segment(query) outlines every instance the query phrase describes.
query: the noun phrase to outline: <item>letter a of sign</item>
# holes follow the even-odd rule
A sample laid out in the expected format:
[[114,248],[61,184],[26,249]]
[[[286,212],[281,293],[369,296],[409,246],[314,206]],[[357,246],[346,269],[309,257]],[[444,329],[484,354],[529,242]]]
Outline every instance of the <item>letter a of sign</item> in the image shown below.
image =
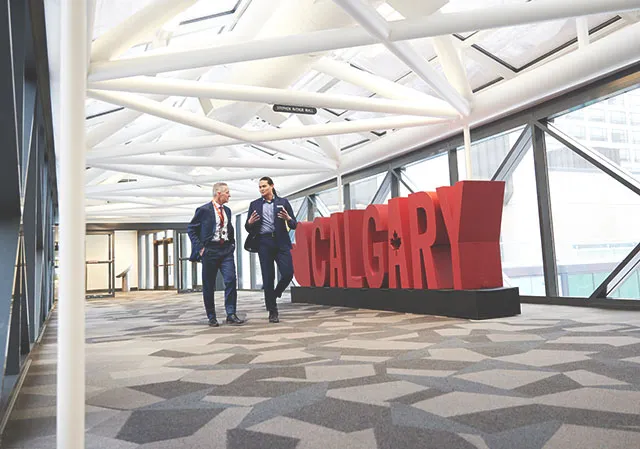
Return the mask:
[[502,287],[503,283],[502,278],[501,259],[499,241],[505,183],[497,181],[462,181],[451,187],[442,187],[437,190],[452,249],[453,282],[455,290],[493,288]]
[[409,224],[408,197],[389,199],[389,241],[390,245],[389,250],[389,288],[413,288],[411,252],[412,246],[410,236]]
[[346,277],[346,286],[349,288],[360,288],[365,286],[365,276],[363,258],[363,240],[362,236],[363,222],[365,210],[350,210],[344,212],[344,231],[345,253]]

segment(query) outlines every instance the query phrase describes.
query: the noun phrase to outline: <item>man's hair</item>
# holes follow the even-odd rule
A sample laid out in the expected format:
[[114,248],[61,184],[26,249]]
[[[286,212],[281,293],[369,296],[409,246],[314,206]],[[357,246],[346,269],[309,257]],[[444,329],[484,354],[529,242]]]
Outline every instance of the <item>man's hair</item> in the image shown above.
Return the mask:
[[224,187],[228,187],[227,183],[222,182],[218,182],[214,184],[212,189],[213,193],[213,196],[222,191]]

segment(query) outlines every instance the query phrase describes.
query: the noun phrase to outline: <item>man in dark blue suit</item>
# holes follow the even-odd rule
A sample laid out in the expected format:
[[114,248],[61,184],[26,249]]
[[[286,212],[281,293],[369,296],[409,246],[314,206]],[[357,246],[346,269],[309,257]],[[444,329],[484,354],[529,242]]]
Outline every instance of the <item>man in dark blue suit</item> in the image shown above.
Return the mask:
[[[276,298],[280,297],[293,278],[293,266],[291,252],[292,245],[287,227],[294,230],[297,225],[294,213],[288,200],[277,196],[272,178],[264,177],[259,180],[259,189],[261,197],[250,204],[245,228],[251,234],[245,247],[249,251],[258,253],[261,268],[266,309],[269,311],[269,322],[278,323],[279,319]],[[281,277],[274,289],[275,275],[274,262],[277,264]]]
[[210,326],[215,327],[219,326],[216,316],[214,298],[216,277],[219,269],[221,271],[225,286],[225,298],[226,324],[241,325],[245,321],[238,318],[236,314],[237,294],[235,261],[234,256],[235,245],[234,230],[232,223],[231,210],[223,204],[228,202],[230,195],[229,189],[226,183],[219,182],[213,185],[213,199],[197,209],[193,218],[187,227],[192,246],[192,252],[189,260],[202,262],[203,292],[204,303]]

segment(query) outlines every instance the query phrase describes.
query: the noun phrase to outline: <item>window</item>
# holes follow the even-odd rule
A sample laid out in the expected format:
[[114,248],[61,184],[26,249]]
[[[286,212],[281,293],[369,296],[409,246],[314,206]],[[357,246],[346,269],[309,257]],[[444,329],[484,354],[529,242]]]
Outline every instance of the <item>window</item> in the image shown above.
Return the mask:
[[640,146],[640,130],[636,131],[632,131],[632,142],[635,144],[639,144]]
[[623,93],[622,95],[618,95],[607,100],[607,104],[612,105],[620,106],[624,106],[625,102],[624,98],[626,97]]
[[569,119],[576,120],[582,120],[585,118],[585,114],[584,109],[580,109],[573,111],[564,116],[565,117]]
[[350,183],[350,209],[365,209],[370,204],[379,188],[386,176],[387,171],[373,176]]
[[625,112],[619,111],[610,111],[609,113],[609,117],[610,123],[617,124],[626,124],[627,122],[627,115]]
[[588,119],[593,122],[604,122],[605,120],[605,111],[602,109],[590,108],[589,110]]
[[603,128],[595,127],[591,127],[589,131],[590,140],[597,141],[606,141],[607,139],[607,130]]
[[611,131],[611,141],[615,143],[627,143],[628,141],[628,135],[626,130],[622,130],[614,129],[612,130]]
[[585,126],[579,125],[572,125],[568,131],[568,133],[576,139],[578,140],[582,140],[586,139],[586,130]]
[[444,153],[437,156],[406,166],[403,174],[417,187],[419,191],[434,191],[438,187],[447,186],[450,184],[448,159],[448,153]]
[[640,125],[640,112],[633,112],[630,114],[631,120],[631,124],[636,125]]

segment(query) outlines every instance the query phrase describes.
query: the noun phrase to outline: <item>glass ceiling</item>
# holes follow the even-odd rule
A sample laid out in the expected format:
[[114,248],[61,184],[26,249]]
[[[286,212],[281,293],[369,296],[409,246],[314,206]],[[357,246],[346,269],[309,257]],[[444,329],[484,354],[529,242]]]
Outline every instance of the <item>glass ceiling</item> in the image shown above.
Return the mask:
[[[459,34],[451,37],[453,45],[459,53],[471,88],[474,93],[499,88],[505,80],[577,49],[576,19],[557,21]],[[247,7],[252,7],[252,0],[200,0],[158,29],[155,36],[135,45],[119,58],[131,58],[158,51],[176,51],[210,47],[216,42],[232,42],[236,37],[232,32]],[[256,132],[303,125],[298,116],[270,111],[271,105],[243,102],[223,101],[204,98],[170,96],[161,101],[164,105],[179,108],[183,111],[240,126],[245,130]],[[381,44],[312,54],[314,59],[327,58],[428,95],[439,97],[425,81]],[[205,131],[141,113],[112,135],[106,137],[97,146],[123,145],[161,141],[173,141],[211,134]],[[370,90],[335,78],[324,73],[312,62],[301,68],[286,66],[295,82],[284,85],[270,84],[269,75],[276,79],[280,74],[273,72],[255,84],[283,89],[366,98],[381,98]],[[94,40],[152,2],[154,0],[96,0],[93,34]],[[238,67],[261,67],[254,62],[222,65],[190,71],[159,73],[158,78],[175,78],[235,84],[250,83],[250,77],[233,77]],[[355,151],[394,132],[382,129],[327,136],[329,142],[344,153]],[[396,115],[375,112],[349,110],[337,108],[319,108],[312,121],[318,124],[388,118]],[[613,13],[587,17],[591,42],[631,23]],[[88,98],[86,102],[87,127],[91,133],[124,108]],[[530,0],[449,0],[440,12],[449,13],[509,4],[525,3]],[[444,76],[443,70],[431,38],[410,40],[411,45],[436,71]],[[326,155],[326,149],[313,138],[296,138],[285,143],[313,154]],[[389,21],[402,20],[403,16],[388,3],[376,1],[378,12]],[[208,167],[186,167],[162,167],[167,172],[199,175],[212,172]],[[246,151],[245,157],[260,155],[291,160],[291,157],[272,149],[254,148],[253,153]],[[217,147],[177,153],[183,155],[211,155],[225,147]],[[232,121],[246,109],[252,111],[239,124]],[[238,146],[229,148],[224,154],[236,155],[244,149]],[[316,0],[313,5],[322,5],[332,0]]]

